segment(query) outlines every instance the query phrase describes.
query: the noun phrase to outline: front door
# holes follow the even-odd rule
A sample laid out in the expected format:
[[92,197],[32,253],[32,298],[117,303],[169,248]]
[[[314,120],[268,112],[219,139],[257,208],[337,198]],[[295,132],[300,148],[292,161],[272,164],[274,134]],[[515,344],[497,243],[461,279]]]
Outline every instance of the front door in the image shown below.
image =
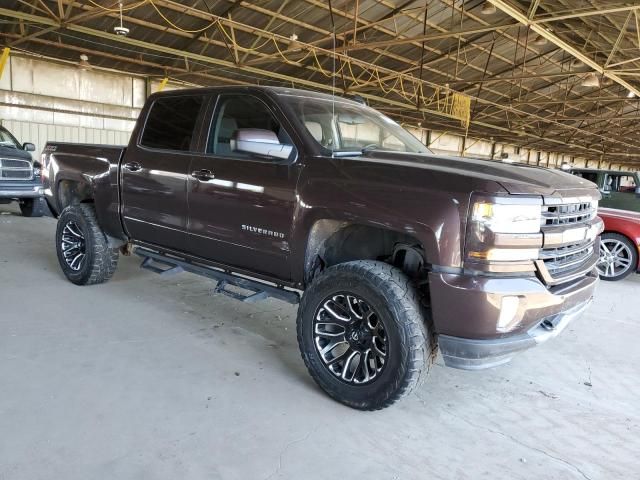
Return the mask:
[[281,117],[262,100],[251,95],[224,94],[218,98],[210,129],[207,135],[205,153],[194,155],[191,168],[192,175],[188,181],[189,197],[189,250],[194,254],[222,264],[287,280],[291,277],[288,262],[290,250],[290,237],[296,200],[295,194],[299,168],[294,161],[297,153],[293,147],[288,158],[277,158],[261,153],[251,153],[239,150],[235,139],[241,129],[262,138],[269,138],[274,142],[291,146],[291,138],[282,126]]
[[187,196],[187,179],[192,156],[192,146],[197,144],[197,128],[200,113],[204,108],[206,98],[202,95],[177,95],[158,98],[152,105],[139,141],[126,151],[122,167],[122,212],[124,225],[129,233],[134,239],[172,249],[183,251],[187,249],[187,225],[188,219]]

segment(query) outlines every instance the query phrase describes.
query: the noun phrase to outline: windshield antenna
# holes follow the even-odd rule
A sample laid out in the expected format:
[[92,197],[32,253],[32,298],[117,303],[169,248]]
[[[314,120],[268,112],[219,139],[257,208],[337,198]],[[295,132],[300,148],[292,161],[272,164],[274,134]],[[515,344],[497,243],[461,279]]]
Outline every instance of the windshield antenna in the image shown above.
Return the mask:
[[[333,52],[332,59],[332,116],[331,120],[332,136],[333,132],[335,119],[335,97],[336,79],[335,81],[336,73],[336,34],[335,23],[333,13],[332,4],[331,0],[328,1],[330,14],[330,18],[332,27]],[[334,144],[331,153],[332,158],[334,158],[335,150],[335,146]]]

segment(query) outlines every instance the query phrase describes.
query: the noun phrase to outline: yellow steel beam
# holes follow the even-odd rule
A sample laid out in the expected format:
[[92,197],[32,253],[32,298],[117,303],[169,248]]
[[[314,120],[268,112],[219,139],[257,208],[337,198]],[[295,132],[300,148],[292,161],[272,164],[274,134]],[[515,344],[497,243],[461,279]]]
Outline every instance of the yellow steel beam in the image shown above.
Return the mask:
[[[488,0],[499,9],[525,26],[528,26],[533,31],[569,54],[583,62],[597,72],[612,80],[632,92],[638,97],[640,97],[640,89],[631,84],[616,74],[608,70],[593,60],[588,56],[575,47],[567,43],[545,27],[537,23],[532,22],[529,18],[518,9],[509,4],[503,0]],[[632,8],[638,8],[637,6]]]
[[635,5],[606,8],[573,13],[569,14],[554,16],[540,18],[531,22],[538,24],[563,20],[577,18],[581,18],[589,16],[605,15],[609,14],[639,9],[640,5]]
[[5,47],[2,52],[0,56],[0,78],[2,78],[3,72],[6,64],[9,57],[10,52],[10,48],[6,47]]

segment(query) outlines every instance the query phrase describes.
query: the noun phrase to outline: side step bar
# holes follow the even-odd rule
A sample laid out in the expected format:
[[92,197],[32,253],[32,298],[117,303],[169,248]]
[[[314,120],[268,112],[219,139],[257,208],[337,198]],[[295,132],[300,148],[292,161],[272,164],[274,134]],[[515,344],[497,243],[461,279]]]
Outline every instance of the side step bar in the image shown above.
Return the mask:
[[[183,272],[187,272],[213,279],[217,282],[214,293],[221,293],[240,301],[251,303],[271,297],[293,304],[298,304],[301,296],[296,292],[278,286],[274,286],[267,283],[242,277],[235,274],[211,267],[197,265],[188,261],[179,259],[141,247],[137,247],[133,252],[144,259],[140,267],[164,276],[168,276]],[[245,295],[226,289],[227,285],[232,285],[254,293]]]

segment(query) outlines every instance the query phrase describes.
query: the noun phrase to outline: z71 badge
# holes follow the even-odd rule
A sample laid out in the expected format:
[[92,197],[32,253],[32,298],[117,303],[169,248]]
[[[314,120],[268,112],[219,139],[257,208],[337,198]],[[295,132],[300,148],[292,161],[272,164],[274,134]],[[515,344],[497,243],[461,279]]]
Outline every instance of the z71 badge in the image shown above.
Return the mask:
[[268,229],[242,224],[242,230],[260,235],[276,238],[284,239],[286,234]]

